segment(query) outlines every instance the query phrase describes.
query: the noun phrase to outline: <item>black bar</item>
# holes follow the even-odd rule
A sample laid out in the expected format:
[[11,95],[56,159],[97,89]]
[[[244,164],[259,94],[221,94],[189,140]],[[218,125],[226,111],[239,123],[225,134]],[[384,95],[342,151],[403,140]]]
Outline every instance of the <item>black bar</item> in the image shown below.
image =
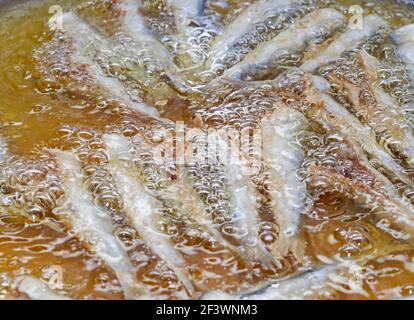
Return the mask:
[[296,319],[328,319],[333,320],[344,318],[349,320],[360,319],[370,320],[376,317],[389,317],[393,320],[410,314],[414,305],[413,301],[404,301],[4,301],[0,302],[1,314],[19,316],[27,313],[28,317],[59,319],[86,319],[90,320],[101,319],[127,320],[152,319],[251,319],[257,320],[262,319],[281,319],[285,320]]

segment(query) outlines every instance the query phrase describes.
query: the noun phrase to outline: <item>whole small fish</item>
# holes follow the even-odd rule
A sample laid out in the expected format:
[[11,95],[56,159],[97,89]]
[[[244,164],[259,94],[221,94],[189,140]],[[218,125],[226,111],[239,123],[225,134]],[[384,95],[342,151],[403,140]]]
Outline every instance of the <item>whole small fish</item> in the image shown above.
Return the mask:
[[[82,19],[73,12],[68,12],[63,14],[62,19],[62,31],[65,36],[69,38],[73,47],[73,51],[71,54],[72,63],[74,68],[81,68],[85,71],[92,82],[97,88],[95,90],[99,90],[105,95],[115,99],[124,104],[140,112],[156,117],[160,114],[156,109],[141,102],[132,101],[125,90],[125,88],[119,80],[108,76],[102,71],[97,63],[85,53],[89,46],[93,45],[104,50],[107,45],[106,40]],[[87,86],[89,84],[83,84]]]
[[354,29],[347,30],[338,37],[323,50],[319,52],[312,58],[304,62],[300,68],[304,71],[312,73],[320,67],[329,64],[339,58],[342,53],[357,47],[370,37],[380,28],[388,24],[379,16],[374,14],[364,18],[364,26],[362,30]]
[[307,1],[303,2],[296,0],[259,0],[246,8],[240,15],[233,20],[213,42],[210,54],[210,57],[206,64],[208,69],[214,67],[216,61],[225,57],[242,38],[254,32],[255,24],[265,21],[268,16],[275,15],[280,15],[286,12],[292,11],[309,10],[314,7],[313,1]]
[[253,76],[261,70],[268,69],[273,67],[273,63],[279,55],[288,53],[297,52],[304,49],[313,40],[331,35],[336,29],[345,24],[346,19],[343,14],[333,9],[319,9],[307,15],[303,18],[295,22],[292,27],[282,32],[269,41],[263,43],[246,56],[244,60],[226,71],[220,78],[229,79],[240,79]]
[[279,232],[278,239],[271,246],[270,250],[273,256],[286,256],[290,253],[294,255],[299,261],[302,260],[303,253],[302,242],[299,229],[300,217],[304,209],[304,204],[306,196],[306,186],[300,179],[297,174],[298,169],[300,168],[305,157],[305,154],[297,142],[299,132],[309,129],[309,125],[307,120],[300,112],[288,107],[282,106],[277,108],[270,116],[263,119],[261,125],[263,137],[263,158],[265,165],[269,168],[271,187],[270,194],[274,201],[275,220],[279,228]]
[[126,298],[137,298],[141,295],[139,285],[135,279],[135,273],[125,251],[112,232],[112,225],[109,217],[95,206],[93,200],[87,193],[82,190],[83,183],[80,166],[73,154],[67,151],[54,151],[60,174],[65,190],[65,207],[68,207],[67,212],[63,218],[68,220],[69,224],[82,240],[90,244],[94,252],[114,270],[120,282],[125,294]]

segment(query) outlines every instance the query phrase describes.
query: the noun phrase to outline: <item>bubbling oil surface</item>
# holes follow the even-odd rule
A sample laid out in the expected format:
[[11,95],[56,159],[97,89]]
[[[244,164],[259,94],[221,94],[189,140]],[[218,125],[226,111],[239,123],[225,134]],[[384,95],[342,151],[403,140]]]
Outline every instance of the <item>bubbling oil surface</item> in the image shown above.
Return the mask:
[[[151,137],[151,132],[147,132],[135,122],[132,116],[114,107],[100,109],[79,97],[62,95],[58,83],[40,76],[34,55],[51,36],[47,23],[51,15],[48,11],[51,5],[61,5],[65,11],[86,1],[80,0],[48,0],[31,2],[2,8],[0,12],[0,117],[2,134],[7,141],[9,153],[16,156],[9,159],[2,169],[8,172],[8,179],[1,176],[0,239],[0,298],[16,297],[10,286],[12,279],[17,276],[31,274],[48,282],[56,265],[63,269],[63,284],[55,290],[74,298],[117,299],[123,298],[122,291],[114,273],[104,262],[95,257],[88,247],[74,235],[67,232],[67,227],[55,217],[50,208],[63,190],[53,174],[53,163],[38,158],[43,145],[56,146],[62,149],[76,150],[79,155],[84,151],[99,154],[100,142],[92,135],[94,130],[116,132],[130,137],[140,132]],[[391,236],[378,226],[380,222],[377,217],[345,196],[333,192],[317,199],[312,212],[303,216],[301,222],[307,244],[307,253],[314,260],[324,257],[364,261],[364,275],[363,292],[357,292],[345,286],[330,286],[327,290],[309,297],[324,299],[374,299],[402,297],[414,294],[414,251],[411,243]],[[168,102],[162,115],[173,120],[192,121],[187,108],[194,108],[209,123],[222,127],[230,126],[242,129],[253,127],[257,121],[273,104],[275,98],[259,90],[241,89],[232,93],[233,99],[223,99],[229,92],[219,91],[214,95],[188,101],[173,99]],[[414,23],[414,8],[388,1],[340,0],[320,0],[318,7],[333,7],[345,13],[351,5],[359,5],[368,13],[379,13],[394,27]],[[221,0],[207,1],[205,19],[212,29],[220,30],[244,8],[250,5],[250,1]],[[399,62],[392,55],[385,60],[388,62],[381,85],[401,102],[409,103],[414,91],[401,75]],[[246,39],[219,65],[215,66],[217,73],[239,60],[250,51],[249,43],[265,41],[276,34],[278,29],[268,25],[257,27],[252,39]],[[156,1],[146,1],[146,14],[151,18],[149,28],[155,32],[166,47],[170,44],[171,18],[161,10]],[[323,146],[326,136],[315,134],[303,137],[299,144],[316,149],[320,145],[320,152],[314,156],[320,161],[329,161],[329,155]],[[200,33],[188,47],[195,48],[196,63],[207,60],[205,46],[212,35]],[[373,55],[383,58],[394,48],[391,43],[382,43],[377,42],[366,48]],[[214,171],[195,185],[207,197],[214,194],[209,188],[215,178]],[[184,68],[189,63],[181,46],[169,48],[176,57],[176,63]],[[285,58],[279,63],[294,67],[301,59],[300,53]],[[120,206],[117,197],[103,198],[103,206]],[[86,165],[99,165],[99,159],[88,153]],[[108,73],[116,72],[116,63],[106,65]],[[149,181],[158,189],[160,181]],[[128,230],[124,230],[123,237],[129,239]],[[283,23],[289,24],[291,19],[287,16]],[[223,207],[227,206],[224,193]],[[157,95],[149,98],[157,101]],[[257,180],[258,185],[265,183]]]

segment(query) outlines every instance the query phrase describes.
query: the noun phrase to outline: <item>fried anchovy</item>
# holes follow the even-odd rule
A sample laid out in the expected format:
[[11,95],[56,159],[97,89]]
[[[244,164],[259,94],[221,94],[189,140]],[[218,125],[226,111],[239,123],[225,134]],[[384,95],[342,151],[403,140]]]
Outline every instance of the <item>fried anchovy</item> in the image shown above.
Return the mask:
[[[311,170],[320,170],[313,176],[317,178],[319,174],[325,176],[330,180],[333,175],[343,183],[338,184],[340,191],[347,186],[350,194],[354,194],[355,198],[361,197],[361,204],[365,201],[369,202],[373,208],[382,207],[387,215],[393,219],[397,220],[398,225],[404,228],[410,234],[414,219],[412,206],[406,198],[401,198],[397,193],[394,187],[384,175],[374,169],[364,154],[363,150],[367,153],[372,154],[374,158],[379,159],[384,167],[405,180],[410,186],[412,184],[408,177],[398,171],[399,165],[385,152],[376,144],[375,138],[369,136],[370,131],[365,129],[355,117],[328,95],[317,91],[310,88],[306,90],[306,99],[313,105],[305,111],[307,116],[330,132],[339,132],[344,136],[347,141],[348,147],[342,146],[337,155],[347,158],[354,163],[352,169],[356,173],[347,172],[356,179],[354,189],[351,185],[353,180],[338,173],[335,175],[335,171],[327,168],[315,167]],[[336,179],[331,179],[330,188],[334,187]],[[364,179],[364,183],[358,180]]]
[[175,250],[173,245],[168,239],[157,230],[156,221],[161,216],[162,202],[150,194],[145,191],[144,187],[135,181],[132,168],[122,163],[122,160],[131,160],[128,156],[128,142],[123,138],[113,135],[105,135],[103,140],[109,157],[109,167],[117,187],[123,199],[125,206],[125,211],[131,222],[141,235],[145,243],[147,243],[155,253],[168,263],[175,271],[188,289],[193,294],[193,287],[182,269],[184,268],[184,260],[181,254]]
[[[255,191],[254,187],[251,183],[251,173],[245,172],[247,161],[245,154],[246,150],[241,150],[240,154],[232,154],[230,149],[230,155],[225,159],[220,160],[227,178],[227,186],[230,196],[230,210],[234,226],[239,229],[239,232],[243,234],[245,231],[245,237],[242,241],[246,246],[253,250],[255,258],[265,264],[268,264],[270,260],[264,245],[259,238],[257,227],[258,223],[258,209],[254,197]],[[221,136],[216,136],[217,140],[214,141],[214,135],[209,134],[209,139],[213,138],[213,144],[217,142],[217,146],[222,155],[229,151],[229,142]],[[282,251],[280,254],[273,256],[279,258],[283,257]]]
[[357,47],[364,42],[370,37],[379,29],[387,24],[380,16],[373,14],[364,18],[364,25],[362,30],[352,29],[347,30],[331,43],[329,44],[327,48],[316,54],[316,56],[304,62],[300,68],[304,71],[312,73],[320,67],[333,62],[340,57],[342,53]]
[[351,197],[360,206],[371,209],[373,213],[385,218],[403,232],[397,236],[406,240],[412,237],[414,225],[414,219],[413,208],[409,204],[404,202],[393,194],[386,192],[379,187],[375,190],[362,181],[354,180],[344,175],[329,167],[316,165],[309,168],[310,175],[308,183],[311,188],[318,189],[320,193],[336,191]]
[[[177,275],[164,260],[159,257],[143,240],[140,233],[134,227],[123,207],[123,201],[109,168],[108,156],[105,148],[91,148],[88,146],[81,149],[78,157],[82,165],[82,169],[87,187],[96,204],[110,217],[114,232],[122,243],[131,262],[136,271],[138,280],[147,288],[147,295],[160,298],[163,297],[170,299],[179,299],[188,298],[188,294],[182,284],[179,278],[180,274]],[[100,136],[95,139],[95,143],[103,146],[103,142]],[[86,157],[85,150],[89,150]]]
[[369,125],[374,131],[378,140],[385,139],[390,149],[405,159],[408,164],[414,164],[414,137],[408,121],[403,110],[395,99],[383,90],[378,83],[378,72],[380,69],[380,64],[378,60],[362,50],[357,54],[356,61],[356,70],[358,70],[360,76],[356,78],[350,75],[341,76],[341,73],[333,71],[327,76],[330,80],[343,86],[346,90],[350,101],[355,112],[361,120]]
[[[298,106],[296,101],[293,105],[297,107],[304,103],[320,107],[316,108],[304,108],[308,112],[306,116],[311,118],[329,132],[330,131],[339,132],[353,143],[354,147],[358,145],[358,151],[363,154],[364,152],[368,154],[370,158],[374,158],[381,162],[382,167],[391,175],[397,177],[400,182],[404,182],[408,186],[414,185],[409,176],[401,165],[382,147],[378,144],[372,131],[368,126],[364,125],[349,111],[332,98],[329,94],[330,84],[326,79],[318,76],[312,76],[305,74],[298,68],[292,68],[274,80],[268,81],[257,81],[251,82],[235,81],[236,85],[248,84],[252,87],[264,87],[275,88],[277,93],[282,97],[286,97],[286,99],[294,99],[300,102]],[[370,161],[366,158],[366,162]]]
[[139,13],[140,7],[138,1],[132,0],[124,0],[117,2],[117,5],[123,13],[122,29],[126,32],[126,35],[131,37],[134,42],[148,55],[152,55],[161,66],[165,73],[171,81],[171,85],[174,85],[176,89],[182,92],[187,92],[191,91],[190,87],[180,78],[179,74],[170,54],[166,48],[150,33],[146,27],[144,19]]
[[300,216],[304,208],[304,204],[306,193],[306,186],[298,177],[297,172],[301,165],[305,155],[303,151],[297,142],[298,134],[302,131],[308,129],[308,123],[306,119],[299,111],[284,106],[278,108],[268,117],[262,120],[261,126],[263,138],[263,157],[264,163],[270,170],[271,196],[274,202],[274,208],[279,231],[278,238],[270,249],[273,256],[286,256],[290,253],[300,260],[303,254],[302,243],[300,236],[299,224]]
[[[101,46],[101,48],[107,46],[105,39],[83,20],[74,13],[73,12],[63,13],[62,20],[63,32],[70,40],[73,47],[73,52],[71,56],[72,62],[75,66],[83,69],[103,94],[106,94],[120,102],[142,113],[157,117],[159,112],[156,109],[141,102],[135,102],[130,99],[121,82],[114,78],[107,76],[93,60],[86,53],[89,46]],[[96,88],[87,88],[90,90],[94,90]]]
[[328,112],[335,116],[335,121],[331,120],[327,117],[324,116],[320,118],[322,122],[325,117],[327,122],[334,123],[336,128],[345,136],[349,137],[353,141],[355,145],[359,145],[366,153],[379,160],[384,167],[391,173],[395,175],[402,181],[408,185],[412,186],[413,184],[409,176],[405,172],[404,168],[395,161],[392,156],[381,147],[377,142],[370,128],[360,123],[360,121],[344,107],[337,103],[333,98],[323,91],[329,88],[329,84],[322,78],[314,77],[312,81],[318,89],[322,90],[321,93],[314,92],[313,98],[316,98],[315,102],[323,104]]
[[[175,263],[194,285],[196,291],[222,287],[233,292],[238,285],[251,281],[251,275],[248,269],[249,262],[244,261],[240,255],[229,246],[223,245],[206,226],[199,225],[186,210],[185,204],[180,202],[177,194],[171,194],[170,188],[174,185],[173,181],[165,180],[161,183],[157,183],[156,175],[158,171],[163,174],[159,168],[152,168],[150,164],[145,164],[145,159],[135,158],[128,151],[128,144],[125,139],[117,138],[112,135],[105,138],[111,161],[114,165],[115,178],[119,184],[119,188],[125,190],[123,194],[134,215],[140,214],[135,219],[137,224],[144,225],[149,229],[146,233],[153,232],[153,239],[146,239],[157,248],[164,245],[166,259]],[[150,154],[135,144],[144,143],[136,141],[132,149],[144,156]],[[142,201],[136,201],[137,197],[151,203],[147,205]],[[133,165],[126,171],[125,164]]]
[[82,184],[81,169],[79,164],[71,152],[61,151],[54,151],[65,190],[68,211],[65,217],[74,230],[82,239],[90,244],[94,252],[113,269],[119,280],[124,291],[126,298],[135,298],[139,297],[143,289],[135,279],[135,273],[127,255],[121,245],[112,232],[112,225],[108,216],[95,206],[93,200],[87,193],[83,191]]
[[219,78],[240,79],[253,76],[259,71],[271,68],[278,57],[285,54],[297,52],[303,50],[311,42],[328,36],[345,23],[346,19],[344,15],[333,9],[319,9],[307,15],[302,19],[297,21],[292,27],[276,36],[271,40],[262,44],[253,51],[241,62],[229,69]]
[[246,8],[239,16],[230,23],[218,38],[214,40],[214,44],[212,47],[212,54],[219,56],[226,51],[223,51],[232,46],[244,35],[252,31],[255,23],[266,18],[266,10],[274,10],[278,8],[281,9],[288,5],[292,4],[295,0],[277,0],[273,1],[265,0],[259,0]]
[[[247,8],[234,20],[230,23],[219,37],[213,42],[209,59],[207,63],[207,69],[214,69],[216,64],[224,59],[228,59],[228,54],[233,55],[233,50],[235,55],[241,51],[236,49],[238,43],[249,35],[253,36],[256,28],[260,28],[260,24],[264,24],[267,17],[275,15],[278,19],[274,26],[268,27],[270,32],[277,34],[277,31],[281,31],[294,21],[296,15],[300,16],[300,10],[307,12],[314,8],[314,1],[284,0],[261,0],[253,4]],[[256,41],[261,42],[266,40],[262,37],[257,37]],[[239,62],[235,60],[233,64]],[[263,25],[264,29],[267,26]],[[231,67],[232,65],[226,66]]]
[[[347,264],[343,263],[332,264],[328,264],[316,269],[280,282],[274,283],[262,290],[241,296],[242,299],[255,300],[267,299],[272,300],[302,300],[311,297],[326,288],[327,284],[330,279],[339,277],[339,271],[349,269],[357,264],[352,262]],[[344,282],[345,283],[350,283],[347,277]]]

